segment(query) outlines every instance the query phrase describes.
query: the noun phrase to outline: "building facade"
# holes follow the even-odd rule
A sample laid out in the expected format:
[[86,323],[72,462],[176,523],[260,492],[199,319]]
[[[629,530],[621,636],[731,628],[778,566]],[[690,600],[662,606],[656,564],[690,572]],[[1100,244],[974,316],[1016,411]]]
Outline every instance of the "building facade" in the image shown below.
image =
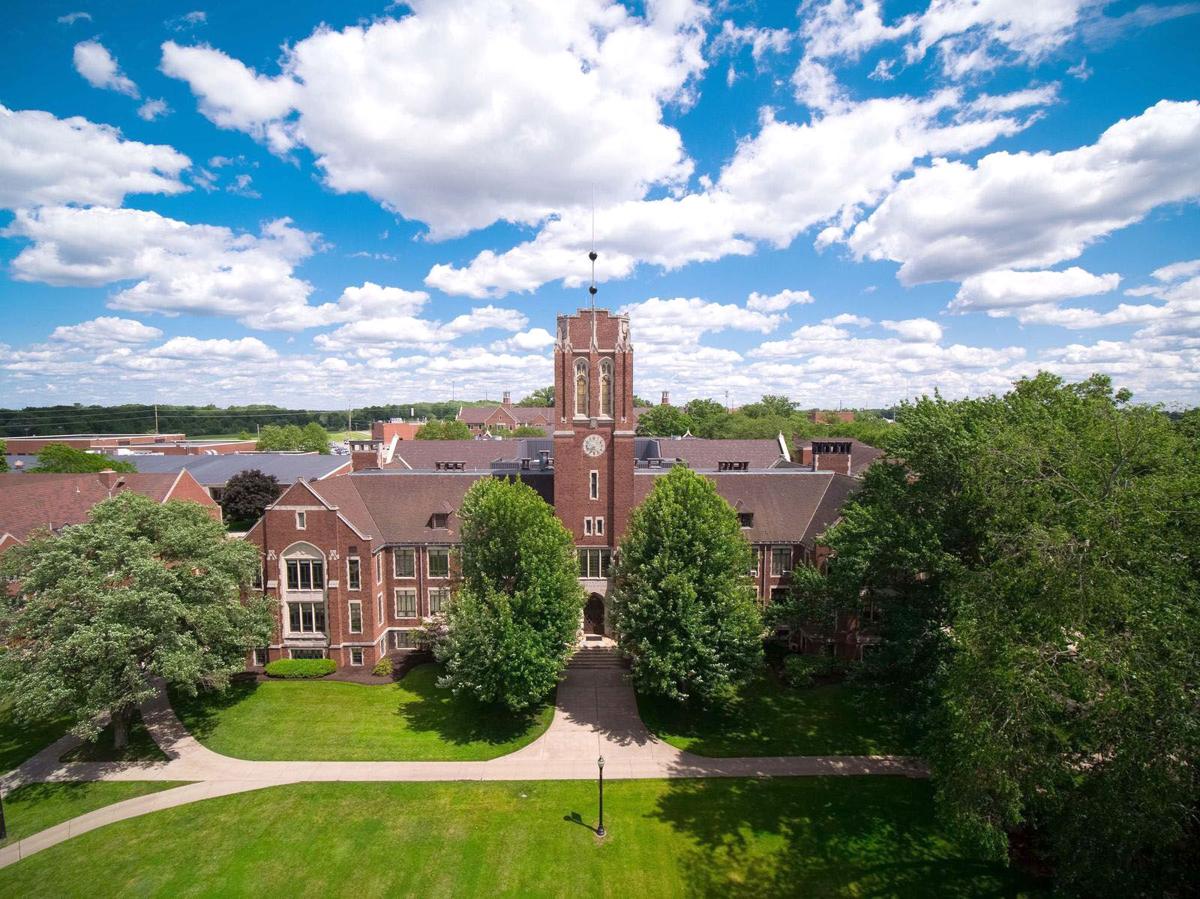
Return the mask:
[[258,545],[263,562],[262,589],[278,603],[277,633],[271,644],[252,654],[252,667],[282,657],[330,657],[347,667],[370,666],[384,655],[416,647],[423,622],[440,611],[452,591],[460,525],[457,514],[467,490],[478,478],[504,476],[526,481],[550,503],[575,540],[586,601],[580,628],[586,633],[611,634],[608,596],[613,557],[634,510],[671,466],[686,465],[710,478],[737,513],[756,560],[750,574],[763,605],[785,587],[796,565],[821,563],[820,536],[835,520],[857,483],[851,442],[801,448],[798,460],[785,440],[713,440],[637,437],[633,389],[634,357],[629,318],[601,308],[558,317],[554,355],[555,407],[538,412],[549,413],[548,437],[487,441],[414,441],[401,448],[374,440],[355,443],[350,474],[317,482],[297,480],[270,508],[245,537]]

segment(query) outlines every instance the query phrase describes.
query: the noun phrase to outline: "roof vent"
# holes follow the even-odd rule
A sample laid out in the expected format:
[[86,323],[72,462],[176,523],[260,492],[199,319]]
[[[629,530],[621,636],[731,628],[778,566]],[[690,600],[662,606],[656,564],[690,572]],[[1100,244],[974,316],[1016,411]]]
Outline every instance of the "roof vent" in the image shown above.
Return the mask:
[[718,471],[749,471],[749,464],[748,460],[724,460],[718,462]]

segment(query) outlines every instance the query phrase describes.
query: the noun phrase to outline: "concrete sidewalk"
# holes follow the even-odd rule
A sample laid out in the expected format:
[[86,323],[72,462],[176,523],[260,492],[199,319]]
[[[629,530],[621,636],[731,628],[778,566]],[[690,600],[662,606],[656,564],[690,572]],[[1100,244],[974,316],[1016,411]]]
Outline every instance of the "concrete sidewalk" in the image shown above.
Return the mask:
[[106,780],[193,781],[188,785],[117,803],[55,826],[0,850],[0,867],[104,824],[212,797],[290,783],[329,781],[502,781],[592,779],[597,775],[597,757],[604,755],[606,779],[862,775],[927,777],[927,768],[917,759],[894,756],[831,756],[708,758],[681,751],[649,734],[638,714],[635,694],[621,670],[612,669],[569,669],[559,688],[553,721],[544,735],[520,750],[493,760],[473,762],[423,762],[249,761],[224,756],[206,748],[183,727],[163,691],[141,708],[147,728],[168,758],[166,762],[62,763],[58,758],[78,741],[69,736],[43,751],[0,780],[5,793],[25,783]]

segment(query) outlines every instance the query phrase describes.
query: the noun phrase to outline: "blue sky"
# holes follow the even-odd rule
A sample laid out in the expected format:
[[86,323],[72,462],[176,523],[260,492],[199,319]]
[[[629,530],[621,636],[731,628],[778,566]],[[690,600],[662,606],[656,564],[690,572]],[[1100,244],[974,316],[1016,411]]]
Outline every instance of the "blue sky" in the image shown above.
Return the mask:
[[631,312],[639,395],[747,399],[772,391],[811,405],[881,406],[935,387],[951,397],[994,392],[1042,367],[1076,380],[1101,370],[1142,399],[1179,407],[1200,400],[1200,4],[1099,3],[1094,0],[785,3],[431,2],[406,5],[304,3],[203,6],[155,3],[9,4],[0,63],[0,280],[0,405],[135,401],[290,404],[309,408],[525,392],[549,381],[554,314],[585,304],[594,205],[600,305]]

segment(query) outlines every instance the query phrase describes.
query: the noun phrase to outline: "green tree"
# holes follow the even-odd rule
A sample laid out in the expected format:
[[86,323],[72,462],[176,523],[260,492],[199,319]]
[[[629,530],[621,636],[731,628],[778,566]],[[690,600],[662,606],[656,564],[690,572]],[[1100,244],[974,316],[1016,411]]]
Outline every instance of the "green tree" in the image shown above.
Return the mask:
[[641,436],[678,436],[689,432],[695,423],[683,410],[673,406],[656,405],[639,414],[636,433]]
[[630,657],[632,678],[639,691],[703,705],[721,704],[732,699],[739,684],[761,667],[763,628],[748,575],[752,555],[733,508],[718,494],[712,481],[679,465],[657,479],[646,500],[635,511],[621,546],[614,574],[612,614],[622,650]]
[[635,408],[648,408],[655,405],[648,400],[639,396],[635,393],[632,397],[633,404]]
[[740,409],[744,414],[752,418],[787,417],[793,414],[795,410],[795,405],[788,397],[780,395],[764,395],[759,402],[744,406]]
[[468,490],[459,513],[462,519],[461,584],[446,608],[446,632],[435,649],[446,670],[442,685],[486,703],[499,703],[515,711],[526,709],[544,700],[555,685],[575,643],[584,599],[572,537],[548,505],[531,487],[517,480],[481,478]]
[[134,492],[124,492],[93,507],[88,522],[64,529],[59,535],[40,534],[3,555],[0,570],[19,585],[15,597],[0,593],[0,628],[6,648],[0,655],[0,680],[17,716],[30,722],[68,716],[77,735],[94,740],[100,731],[94,718],[108,712],[113,718],[116,749],[125,747],[130,719],[137,706],[155,694],[155,678],[161,677],[176,688],[192,692],[201,684],[223,688],[233,673],[243,668],[245,651],[268,643],[272,630],[271,602],[246,589],[258,565],[258,553],[251,544],[227,539],[225,529],[197,504],[173,501],[162,505]]
[[555,402],[555,393],[553,384],[548,386],[536,389],[527,396],[520,400],[516,405],[523,407],[553,407]]
[[256,446],[259,451],[294,452],[315,452],[323,454],[330,454],[330,434],[318,422],[310,422],[302,427],[296,424],[276,425],[267,425],[261,429]]
[[416,432],[415,439],[430,440],[468,440],[473,438],[468,426],[465,422],[454,420],[440,420],[434,419],[427,422]]
[[0,472],[4,472],[8,471],[8,466],[6,456],[7,449],[6,442],[2,439],[0,439]]
[[718,436],[721,423],[727,418],[728,412],[723,405],[711,399],[704,399],[698,398],[689,401],[683,409],[693,422],[693,432],[697,437],[714,438]]
[[135,466],[127,462],[117,461],[105,455],[90,453],[62,444],[48,444],[37,454],[38,464],[29,471],[43,473],[88,473],[109,470],[127,473],[136,472]]
[[530,425],[521,425],[510,431],[511,437],[542,437],[546,436],[546,432],[544,428]]
[[1198,832],[1200,736],[1200,588],[1195,547],[1200,544],[1200,475],[1194,448],[1158,408],[1134,405],[1100,375],[1075,385],[1045,373],[1019,382],[1005,397],[949,402],[937,397],[902,407],[887,444],[894,461],[870,468],[863,489],[827,538],[835,552],[830,585],[846,598],[866,591],[888,598],[882,672],[909,686],[927,735],[926,747],[942,811],[965,834],[1001,857],[1016,829],[1032,835],[1034,849],[1051,861],[1062,891],[1088,895],[1159,895],[1175,893],[1198,873],[1193,849]]
[[277,498],[283,490],[275,476],[264,474],[260,469],[251,469],[238,473],[229,479],[222,494],[221,505],[227,524],[236,529],[247,529],[261,518],[267,506]]

